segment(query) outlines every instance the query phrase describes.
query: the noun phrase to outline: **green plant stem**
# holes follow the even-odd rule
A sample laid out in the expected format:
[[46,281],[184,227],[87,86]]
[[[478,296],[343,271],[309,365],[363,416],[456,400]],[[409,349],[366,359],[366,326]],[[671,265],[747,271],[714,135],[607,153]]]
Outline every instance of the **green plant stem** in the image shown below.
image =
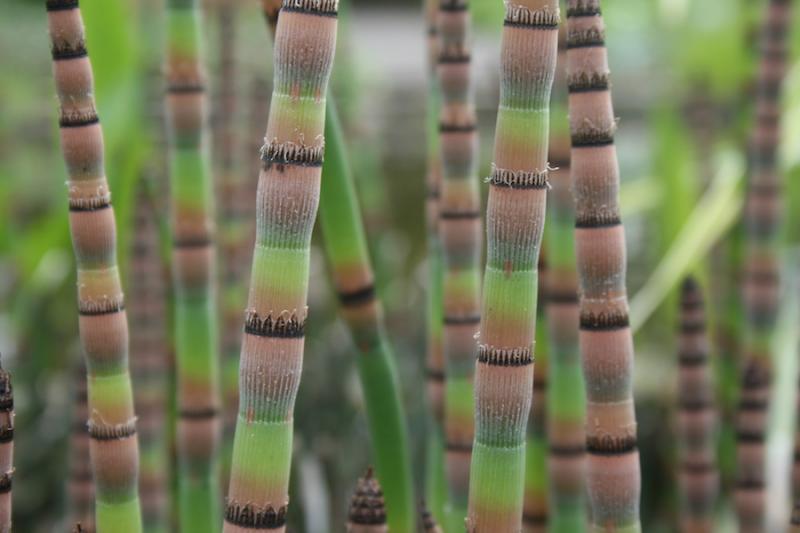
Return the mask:
[[110,192],[103,162],[103,136],[94,101],[93,73],[86,48],[83,22],[77,3],[70,0],[48,0],[46,4],[53,62],[53,73],[60,106],[60,132],[62,153],[67,167],[70,228],[77,265],[79,329],[87,369],[90,452],[96,488],[96,527],[101,532],[140,533],[142,529],[138,489],[138,449],[132,389],[128,366],[128,333],[123,294],[116,257],[116,230]]
[[537,320],[538,260],[544,226],[547,186],[550,120],[550,96],[556,65],[559,17],[558,2],[547,0],[506,3],[501,48],[501,89],[487,211],[487,255],[478,343],[478,357],[475,373],[475,436],[470,474],[468,531],[479,533],[497,532],[514,533],[522,530],[525,460],[525,437],[534,386],[534,342]]
[[412,491],[410,459],[404,409],[401,402],[399,382],[384,323],[383,309],[375,291],[375,282],[366,242],[366,238],[350,169],[341,126],[333,101],[329,97],[325,125],[326,155],[323,167],[319,216],[325,242],[324,246],[341,306],[342,315],[349,328],[358,352],[356,358],[364,394],[377,476],[381,480],[385,496],[389,527],[392,531],[411,532],[415,530],[416,514]]
[[217,531],[220,523],[220,504],[218,476],[218,451],[220,436],[220,418],[217,304],[212,189],[206,144],[207,140],[205,78],[202,65],[200,8],[196,0],[169,0],[167,4],[166,33],[166,98],[169,150],[173,247],[172,264],[175,305],[175,338],[178,408],[178,509],[181,530],[199,533]]
[[240,364],[240,397],[224,531],[234,533],[268,528],[280,532],[285,532],[292,451],[294,406],[302,370],[309,276],[311,235],[318,208],[323,157],[326,96],[336,43],[337,21],[337,4],[335,0],[285,0],[276,26],[274,51],[274,81],[257,194],[257,231]]
[[551,189],[546,237],[548,245],[548,259],[547,294],[545,305],[548,327],[548,363],[547,416],[549,449],[550,511],[549,531],[553,533],[580,533],[586,530],[587,521],[585,495],[585,435],[586,411],[583,372],[581,367],[578,339],[579,311],[574,232],[575,219],[574,202],[571,195],[570,167],[567,153],[560,157],[556,156],[551,164],[558,169],[552,172],[550,178]]

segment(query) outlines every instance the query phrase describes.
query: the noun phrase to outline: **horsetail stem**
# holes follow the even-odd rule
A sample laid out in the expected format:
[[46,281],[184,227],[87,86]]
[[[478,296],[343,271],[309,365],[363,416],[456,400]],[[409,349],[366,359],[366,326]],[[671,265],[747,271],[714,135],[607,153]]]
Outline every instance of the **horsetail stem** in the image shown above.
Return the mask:
[[268,528],[285,531],[290,466],[291,462],[293,410],[301,373],[307,304],[311,234],[318,206],[324,145],[325,99],[335,49],[338,6],[336,0],[284,0],[275,33],[274,60],[274,87],[264,145],[257,200],[257,231],[240,366],[240,398],[224,532],[231,533]]
[[404,410],[402,405],[399,382],[386,332],[383,308],[376,293],[374,275],[367,247],[367,241],[344,143],[344,135],[333,100],[329,98],[325,125],[326,157],[323,165],[319,215],[324,238],[324,246],[341,306],[341,313],[351,333],[358,352],[356,360],[359,370],[369,425],[373,454],[378,474],[383,481],[390,528],[398,532],[413,532],[415,521],[412,488],[410,457]]
[[[549,345],[546,328],[545,313],[537,313],[536,322],[536,370],[534,374],[530,412],[527,426],[523,515],[523,533],[543,533],[548,530],[549,518],[549,511],[547,459],[548,447],[547,427],[549,354]],[[543,308],[547,293],[547,272],[544,249],[539,254],[538,267],[537,309]]]
[[75,393],[73,403],[72,423],[70,435],[70,453],[69,476],[67,487],[69,498],[70,521],[82,524],[85,531],[91,533],[95,532],[94,509],[95,494],[90,461],[89,445],[90,439],[86,431],[86,420],[88,419],[87,388],[85,372],[83,364],[78,364],[75,369],[73,381]]
[[552,163],[555,168],[550,175],[551,188],[546,236],[548,243],[548,257],[547,294],[545,308],[548,324],[548,355],[549,383],[547,401],[547,413],[549,452],[548,468],[549,474],[550,517],[549,530],[554,533],[579,533],[586,530],[585,497],[585,392],[578,345],[579,305],[574,241],[575,212],[571,189],[568,143],[563,147],[555,147],[551,152]]
[[558,35],[559,11],[556,0],[530,0],[516,3],[507,2],[501,49],[501,86],[494,154],[487,211],[488,245],[475,380],[475,435],[470,480],[469,514],[466,528],[471,532],[516,532],[522,529],[525,453],[525,432],[530,409],[533,385],[533,349],[536,321],[537,285],[537,265],[544,224],[548,168],[549,100],[555,71]]
[[466,513],[469,493],[469,467],[474,433],[472,380],[475,351],[474,339],[480,322],[480,278],[481,230],[480,199],[476,165],[478,140],[471,84],[470,35],[471,20],[466,0],[440,0],[437,18],[439,45],[437,72],[441,97],[439,117],[439,135],[442,175],[438,204],[440,245],[442,250],[443,270],[443,348],[446,378],[444,392],[445,469],[449,495],[448,517],[446,528],[455,530],[460,527]]
[[167,0],[166,97],[169,147],[173,245],[172,265],[175,300],[175,338],[178,399],[178,505],[180,526],[185,531],[199,532],[216,530],[220,521],[217,473],[217,453],[220,435],[218,365],[218,329],[215,295],[215,255],[211,184],[205,146],[207,132],[205,78],[201,61],[201,28],[199,8],[196,0]]
[[74,252],[77,261],[79,329],[88,372],[88,396],[90,451],[96,488],[96,525],[101,532],[138,532],[142,530],[138,492],[138,448],[136,436],[136,423],[128,364],[128,330],[122,289],[116,259],[116,231],[110,191],[105,175],[103,156],[103,135],[95,107],[92,70],[85,44],[84,27],[77,0],[46,0],[56,90],[59,98],[61,147],[68,174],[69,219]]
[[140,182],[137,188],[129,288],[131,296],[129,306],[131,325],[131,351],[136,355],[131,362],[131,371],[134,384],[134,402],[138,418],[141,457],[139,491],[142,507],[144,529],[149,532],[167,531],[168,521],[168,492],[169,474],[166,433],[166,414],[169,402],[167,397],[169,368],[166,333],[164,326],[166,319],[166,289],[159,252],[159,240],[156,209],[144,182]]
[[587,484],[591,513],[591,531],[640,532],[639,501],[641,486],[632,383],[634,353],[628,314],[628,304],[625,283],[626,261],[625,239],[618,203],[619,173],[614,137],[616,125],[608,84],[609,73],[600,0],[567,0],[567,79],[569,95],[569,119],[572,145],[571,166],[576,212],[576,229],[575,234],[580,300],[579,339],[586,383],[587,405],[586,447],[587,455]]
[[678,417],[679,456],[680,472],[679,476],[680,498],[680,528],[685,533],[712,532],[714,523],[714,511],[719,479],[715,456],[717,415],[714,403],[714,390],[708,356],[708,344],[705,322],[705,308],[701,290],[696,281],[690,277],[685,279],[681,289],[678,362],[679,368],[678,401],[679,412]]
[[12,528],[12,484],[14,473],[13,458],[14,446],[13,442],[14,432],[14,397],[10,373],[0,366],[0,533],[10,533]]
[[359,479],[351,501],[348,516],[347,533],[385,533],[389,531],[387,524],[387,515],[382,488],[378,481],[373,474],[372,468],[369,468],[363,477]]
[[445,373],[442,333],[443,326],[442,261],[438,219],[442,175],[441,158],[438,127],[439,95],[436,78],[436,68],[439,52],[439,35],[437,23],[439,0],[425,0],[425,15],[428,61],[428,95],[426,112],[427,140],[428,147],[426,183],[426,210],[428,278],[426,379],[428,400],[434,421],[439,425],[433,430],[440,430],[444,416],[443,412]]
[[779,139],[780,89],[787,66],[787,28],[790,16],[790,2],[786,0],[769,0],[762,29],[757,91],[755,99],[755,120],[751,140],[751,169],[744,210],[745,248],[743,279],[744,322],[743,353],[744,362],[736,427],[737,435],[737,465],[735,499],[737,517],[741,532],[761,531],[766,526],[765,445],[771,383],[771,347],[779,305],[780,275],[779,266],[781,202],[780,197],[780,177],[776,165],[776,152]]
[[[223,490],[227,490],[233,439],[238,409],[238,370],[241,335],[240,329],[241,313],[246,297],[247,268],[253,244],[252,233],[254,222],[252,217],[250,181],[237,165],[236,151],[238,138],[234,125],[237,108],[236,82],[238,74],[236,42],[239,5],[235,0],[220,0],[214,8],[219,31],[219,69],[217,99],[215,103],[213,137],[217,195],[220,199],[219,219],[220,277],[221,294],[220,301],[221,323],[223,434],[222,441],[222,473],[220,477]],[[258,130],[263,127],[263,117],[259,115]]]

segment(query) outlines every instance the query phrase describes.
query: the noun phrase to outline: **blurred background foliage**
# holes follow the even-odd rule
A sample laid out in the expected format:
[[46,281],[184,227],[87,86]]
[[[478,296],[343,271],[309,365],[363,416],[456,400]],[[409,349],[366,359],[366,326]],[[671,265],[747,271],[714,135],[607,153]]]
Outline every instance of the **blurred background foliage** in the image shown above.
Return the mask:
[[[722,5],[694,0],[610,0],[604,3],[616,112],[620,118],[618,140],[622,180],[622,205],[628,239],[629,286],[637,349],[636,392],[643,471],[643,522],[646,532],[674,531],[674,457],[671,434],[675,375],[675,288],[684,273],[694,272],[704,279],[707,292],[733,276],[733,285],[711,296],[713,328],[736,316],[735,271],[737,223],[747,165],[746,148],[751,112],[757,29],[763,2],[732,0]],[[19,531],[65,530],[68,439],[71,422],[74,365],[78,359],[73,260],[69,244],[64,183],[66,178],[60,155],[43,0],[7,0],[0,24],[0,56],[6,69],[0,79],[0,287],[0,353],[13,374],[17,396],[15,523]],[[421,5],[398,0],[346,1],[332,88],[342,109],[381,293],[386,303],[410,420],[417,479],[422,481],[425,405],[423,392],[425,257],[424,231],[425,120],[425,50]],[[350,339],[338,319],[321,252],[315,238],[305,368],[296,411],[297,438],[293,496],[297,531],[328,531],[328,524],[343,524],[347,498],[358,474],[366,465],[367,435]],[[106,136],[107,167],[120,229],[119,253],[124,272],[128,262],[135,185],[161,161],[161,4],[156,0],[82,0],[100,115]],[[787,466],[791,451],[797,348],[796,278],[800,227],[800,70],[794,62],[786,80],[781,161],[785,177],[785,309],[776,342],[777,398],[769,444],[773,517],[786,523]],[[237,57],[237,169],[255,177],[256,142],[248,130],[253,82],[271,80],[269,43],[256,1],[237,0]],[[481,130],[481,175],[488,175],[498,94],[497,63],[503,7],[501,1],[472,1],[475,24],[475,86]],[[205,0],[208,70],[212,96],[218,84],[216,0]],[[800,53],[800,30],[792,36],[792,59]],[[554,125],[563,129],[564,111],[554,109]],[[717,351],[718,362],[734,355]]]

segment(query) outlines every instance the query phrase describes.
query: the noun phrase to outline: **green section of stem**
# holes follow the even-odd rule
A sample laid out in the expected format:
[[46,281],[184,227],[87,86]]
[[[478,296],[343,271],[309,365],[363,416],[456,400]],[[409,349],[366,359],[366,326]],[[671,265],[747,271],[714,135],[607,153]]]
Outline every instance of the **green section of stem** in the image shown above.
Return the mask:
[[[210,284],[189,287],[178,271],[174,271],[175,297],[175,335],[176,363],[179,392],[186,385],[207,388],[211,403],[216,401],[219,371],[218,351],[218,322],[214,287]],[[184,213],[201,213],[210,220],[212,211],[211,180],[204,139],[206,133],[202,126],[194,130],[179,130],[173,122],[168,130],[170,145],[170,183],[172,195],[173,222]],[[218,531],[221,523],[221,501],[217,476],[216,449],[210,457],[201,460],[178,457],[179,519],[182,531],[197,533]],[[173,70],[178,60],[188,65],[191,72],[202,70],[195,64],[201,61],[201,24],[197,5],[195,1],[171,0],[167,2],[167,63]],[[179,409],[191,409],[195,406],[185,405],[179,400]]]
[[97,527],[98,532],[107,533],[138,533],[142,531],[141,516],[138,497],[126,502],[118,502],[110,503],[103,500],[99,492],[96,497],[95,508]]
[[525,442],[515,446],[487,446],[476,440],[473,448],[470,484],[471,500],[476,507],[486,511],[491,511],[500,514],[506,514],[517,509],[524,495],[525,459]]
[[[377,475],[385,496],[389,529],[399,533],[415,531],[416,522],[405,416],[400,397],[400,388],[392,354],[385,333],[382,317],[378,317],[374,344],[365,346],[359,344],[357,362],[364,395]],[[333,100],[329,97],[326,112],[325,132],[326,142],[326,154],[323,169],[319,216],[325,240],[325,249],[331,266],[334,271],[343,265],[360,264],[372,271],[365,236],[343,139],[343,134]]]
[[447,500],[447,485],[445,473],[443,440],[440,427],[434,427],[429,430],[426,454],[425,475],[425,500],[426,506],[436,519],[437,523],[442,524],[445,518],[445,508]]

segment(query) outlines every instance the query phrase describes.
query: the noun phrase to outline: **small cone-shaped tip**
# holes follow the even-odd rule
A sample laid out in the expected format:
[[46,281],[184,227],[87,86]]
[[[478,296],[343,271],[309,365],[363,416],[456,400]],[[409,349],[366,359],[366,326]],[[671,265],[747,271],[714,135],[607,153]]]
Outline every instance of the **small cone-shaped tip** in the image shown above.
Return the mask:
[[360,478],[352,497],[349,512],[349,521],[354,524],[371,525],[381,525],[386,523],[386,513],[384,497],[381,487],[377,479],[374,477],[372,468],[370,467],[362,478]]
[[422,529],[424,533],[442,533],[442,530],[436,521],[435,517],[433,515],[427,508],[424,501],[422,501],[419,508],[420,510],[420,516],[422,524]]

